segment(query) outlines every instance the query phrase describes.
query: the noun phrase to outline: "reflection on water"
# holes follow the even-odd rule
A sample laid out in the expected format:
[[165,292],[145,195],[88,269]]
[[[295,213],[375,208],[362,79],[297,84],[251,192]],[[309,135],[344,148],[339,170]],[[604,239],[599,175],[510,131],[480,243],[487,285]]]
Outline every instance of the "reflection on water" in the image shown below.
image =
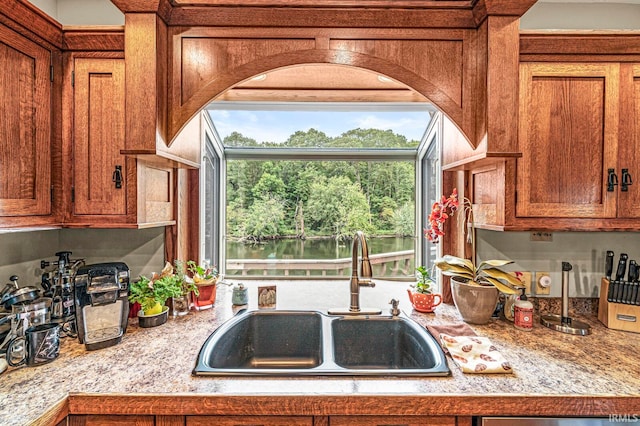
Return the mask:
[[[226,241],[226,259],[298,259],[317,260],[340,259],[351,259],[351,241],[341,242],[332,239],[285,239],[269,241],[259,244],[245,244],[234,241]],[[415,238],[383,237],[371,237],[367,238],[369,245],[369,254],[371,255],[409,250],[414,250]],[[412,257],[408,265],[400,264],[402,271],[392,272],[394,264],[388,264],[384,276],[400,276],[413,275],[414,261]],[[325,275],[348,275],[350,270],[340,273],[333,271],[324,271]],[[290,271],[290,275],[305,275],[307,271]],[[268,275],[282,275],[284,271],[269,271]],[[262,275],[263,271],[250,271],[250,275]],[[312,271],[310,275],[322,275],[322,271]],[[228,270],[228,274],[235,274],[240,272]],[[380,265],[377,272],[382,273],[382,266]],[[374,265],[374,274],[377,269]]]

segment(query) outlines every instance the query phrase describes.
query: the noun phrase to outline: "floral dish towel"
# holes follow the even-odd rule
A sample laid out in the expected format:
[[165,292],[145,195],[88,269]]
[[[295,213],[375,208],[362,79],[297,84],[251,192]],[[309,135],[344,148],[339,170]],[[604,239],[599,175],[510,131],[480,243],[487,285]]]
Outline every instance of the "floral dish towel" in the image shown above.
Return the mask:
[[464,373],[513,373],[512,367],[504,357],[491,342],[488,338],[476,336],[452,336],[441,333],[440,337],[442,344],[445,349],[452,357],[454,361]]

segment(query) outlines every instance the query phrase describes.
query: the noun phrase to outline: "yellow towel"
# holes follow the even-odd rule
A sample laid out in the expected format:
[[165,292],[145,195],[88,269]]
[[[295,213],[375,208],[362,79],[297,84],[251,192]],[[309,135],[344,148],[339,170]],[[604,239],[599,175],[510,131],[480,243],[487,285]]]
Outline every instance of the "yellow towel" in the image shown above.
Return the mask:
[[491,342],[488,338],[476,336],[450,336],[441,332],[440,337],[443,346],[449,353],[452,357],[454,361],[464,373],[512,373],[513,371],[510,364]]

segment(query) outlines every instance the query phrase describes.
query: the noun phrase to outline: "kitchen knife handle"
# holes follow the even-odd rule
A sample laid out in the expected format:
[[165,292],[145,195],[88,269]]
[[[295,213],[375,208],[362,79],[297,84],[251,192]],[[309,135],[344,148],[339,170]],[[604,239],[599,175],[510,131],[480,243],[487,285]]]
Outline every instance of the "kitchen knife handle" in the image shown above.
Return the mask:
[[613,266],[614,252],[609,250],[606,252],[605,273],[605,278],[609,280],[611,280],[612,270],[613,272]]
[[625,253],[621,253],[616,273],[616,275],[615,279],[619,281],[623,279],[625,274],[627,263],[628,255]]

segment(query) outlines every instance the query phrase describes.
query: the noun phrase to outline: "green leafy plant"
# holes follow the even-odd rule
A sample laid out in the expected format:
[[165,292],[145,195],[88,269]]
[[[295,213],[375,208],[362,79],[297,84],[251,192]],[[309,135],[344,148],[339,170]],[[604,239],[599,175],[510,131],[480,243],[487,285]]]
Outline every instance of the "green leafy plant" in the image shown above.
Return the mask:
[[161,312],[163,306],[168,299],[172,297],[179,297],[187,294],[191,291],[197,291],[197,288],[193,282],[190,283],[185,280],[184,270],[181,262],[176,261],[176,269],[168,261],[160,274],[153,274],[151,278],[140,276],[139,280],[130,284],[129,295],[129,301],[133,303],[137,302],[140,304],[145,315],[149,315]]
[[188,260],[187,263],[187,270],[191,273],[193,282],[195,284],[210,281],[219,277],[219,273],[216,267],[209,267],[198,265],[194,260]]
[[415,269],[419,273],[415,275],[418,279],[417,283],[411,285],[415,290],[416,292],[426,294],[432,294],[432,288],[433,280],[431,277],[429,270],[422,266],[420,266]]
[[522,282],[515,276],[498,268],[513,263],[513,261],[507,260],[489,260],[481,262],[477,267],[471,260],[449,255],[446,255],[435,260],[435,266],[442,271],[443,275],[456,278],[460,281],[473,285],[492,285],[497,288],[500,292],[507,294],[519,294],[518,288],[522,286]]

